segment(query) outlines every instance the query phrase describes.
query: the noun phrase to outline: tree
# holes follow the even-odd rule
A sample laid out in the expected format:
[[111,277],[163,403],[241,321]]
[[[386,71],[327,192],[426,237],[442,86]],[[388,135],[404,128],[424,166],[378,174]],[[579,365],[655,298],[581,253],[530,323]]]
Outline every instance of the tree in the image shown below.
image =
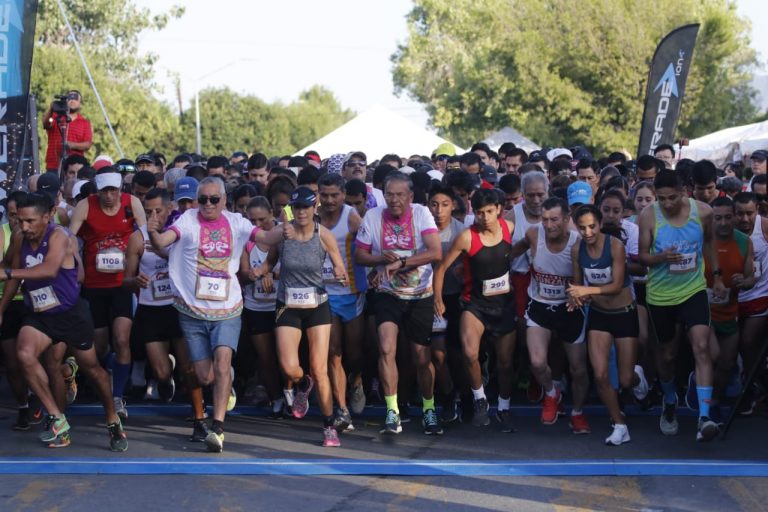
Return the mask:
[[433,124],[444,135],[464,147],[505,125],[513,125],[534,140],[546,145],[571,145],[580,142],[598,153],[624,148],[635,150],[639,133],[648,70],[655,47],[664,35],[676,27],[693,21],[702,23],[684,102],[679,134],[693,137],[736,123],[748,121],[757,113],[751,102],[754,92],[749,86],[750,68],[755,62],[755,52],[748,47],[747,23],[737,17],[735,5],[724,0],[683,0],[672,3],[660,0],[617,2],[613,0],[581,0],[578,4],[565,0],[418,0],[408,17],[409,37],[393,56],[395,90],[405,91],[426,105]]

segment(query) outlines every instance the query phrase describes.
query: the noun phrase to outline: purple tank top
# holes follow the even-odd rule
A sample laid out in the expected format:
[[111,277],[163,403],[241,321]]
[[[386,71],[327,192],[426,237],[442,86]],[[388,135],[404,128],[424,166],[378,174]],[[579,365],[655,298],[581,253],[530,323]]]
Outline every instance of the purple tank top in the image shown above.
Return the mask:
[[[55,278],[42,280],[24,280],[23,286],[25,291],[24,298],[26,306],[34,312],[44,314],[53,314],[68,311],[78,302],[80,293],[80,286],[77,280],[77,262],[74,269],[61,268]],[[42,263],[47,255],[49,246],[48,242],[51,235],[58,226],[49,224],[37,250],[33,250],[27,240],[23,239],[21,249],[22,264],[24,268],[31,268]]]

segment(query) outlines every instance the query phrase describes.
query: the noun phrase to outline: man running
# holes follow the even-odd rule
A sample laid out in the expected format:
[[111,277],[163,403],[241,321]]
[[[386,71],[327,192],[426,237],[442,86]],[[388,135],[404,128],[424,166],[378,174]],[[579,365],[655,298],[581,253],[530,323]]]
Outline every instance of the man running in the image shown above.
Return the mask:
[[[699,414],[697,441],[711,441],[719,432],[719,426],[709,418],[709,407],[712,393],[713,367],[709,350],[710,316],[704,272],[703,255],[709,253],[712,262],[717,261],[712,252],[712,209],[704,203],[685,197],[681,180],[674,170],[661,170],[653,180],[658,201],[641,213],[639,219],[640,238],[639,257],[641,263],[649,267],[647,290],[647,302],[652,325],[658,340],[656,353],[659,378],[664,396],[664,405],[659,425],[664,435],[677,435],[678,423],[676,416],[677,397],[674,368],[682,325],[692,346],[695,360]],[[715,263],[712,269],[713,279],[712,292],[715,297],[724,297],[726,292],[719,267]]]

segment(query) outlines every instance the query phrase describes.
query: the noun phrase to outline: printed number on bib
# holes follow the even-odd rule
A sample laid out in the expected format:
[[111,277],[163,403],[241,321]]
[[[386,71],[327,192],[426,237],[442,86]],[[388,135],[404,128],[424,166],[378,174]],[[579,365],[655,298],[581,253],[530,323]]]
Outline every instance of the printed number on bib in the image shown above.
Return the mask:
[[169,278],[165,278],[152,281],[152,293],[153,299],[157,301],[162,300],[169,299],[173,297],[171,282]]
[[99,251],[96,256],[96,268],[98,272],[107,273],[119,273],[124,271],[124,253],[117,249],[113,248],[111,249],[106,249]]
[[305,288],[287,288],[286,293],[286,306],[290,308],[313,308],[318,306],[318,300],[316,291],[314,287],[309,287]]
[[669,272],[675,274],[686,273],[695,271],[697,259],[696,253],[683,253],[681,262],[675,263],[669,263]]
[[34,312],[39,313],[49,310],[60,305],[60,303],[52,287],[49,286],[35,290],[29,292]]
[[334,269],[332,264],[329,258],[326,259],[323,265],[322,272],[323,283],[337,283],[338,281],[334,274]]
[[560,300],[566,298],[566,289],[565,285],[554,285],[539,283],[539,294],[543,299],[548,300]]
[[710,304],[714,304],[719,305],[728,304],[730,301],[730,295],[731,289],[726,287],[724,297],[719,297],[715,296],[711,288],[707,288],[707,293]]
[[588,283],[593,284],[608,284],[612,282],[612,270],[611,266],[606,268],[599,269],[595,268],[584,268],[583,271]]
[[224,301],[228,296],[229,279],[218,277],[198,275],[196,290],[196,298],[205,300],[218,301]]
[[753,269],[754,277],[756,278],[760,278],[762,274],[762,265],[760,261],[754,259],[753,264]]
[[433,316],[432,332],[437,333],[446,332],[448,323],[446,317],[439,317],[436,315]]
[[509,272],[498,278],[483,280],[483,296],[492,296],[501,295],[510,292]]
[[258,301],[269,302],[275,301],[276,297],[276,290],[279,284],[275,281],[273,281],[272,291],[268,293],[265,290],[261,280],[259,279],[254,283],[253,288],[253,298]]

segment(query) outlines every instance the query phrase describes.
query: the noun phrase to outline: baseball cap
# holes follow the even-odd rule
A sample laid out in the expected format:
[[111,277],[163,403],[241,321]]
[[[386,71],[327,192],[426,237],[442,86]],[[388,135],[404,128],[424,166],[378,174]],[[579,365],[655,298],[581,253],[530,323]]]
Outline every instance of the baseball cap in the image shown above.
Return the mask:
[[495,184],[498,180],[498,175],[496,170],[492,167],[488,165],[484,165],[480,171],[480,175],[482,179],[489,183]]
[[312,207],[316,205],[317,199],[315,192],[308,187],[300,186],[295,189],[291,196],[290,203],[291,206],[308,207]]
[[155,160],[150,154],[146,153],[137,156],[135,160],[135,164],[138,165],[139,163],[146,162],[150,163],[154,165],[155,161]]
[[89,183],[89,181],[87,180],[79,180],[74,183],[72,190],[72,197],[75,198],[80,195],[82,189],[85,184]]
[[592,193],[592,187],[583,181],[578,181],[571,184],[567,189],[567,198],[569,207],[575,204],[587,204],[591,203]]
[[530,163],[546,160],[546,156],[544,151],[540,150],[534,150],[536,151],[532,151],[529,155],[528,162],[532,162]]
[[56,172],[45,172],[38,177],[37,188],[38,192],[42,193],[50,197],[55,203],[61,184]]
[[750,159],[763,160],[767,160],[768,158],[768,150],[760,149],[756,150],[751,154]]
[[571,151],[565,148],[555,148],[546,153],[546,157],[550,162],[554,161],[558,157],[566,156],[570,159],[574,159]]
[[456,149],[454,145],[449,142],[442,143],[435,149],[434,154],[438,156],[440,155],[455,156],[456,154]]
[[177,202],[182,199],[197,200],[198,182],[195,178],[184,176],[176,181],[174,194],[174,198]]
[[412,167],[407,165],[400,168],[399,169],[400,172],[404,174],[409,175],[417,171]]

